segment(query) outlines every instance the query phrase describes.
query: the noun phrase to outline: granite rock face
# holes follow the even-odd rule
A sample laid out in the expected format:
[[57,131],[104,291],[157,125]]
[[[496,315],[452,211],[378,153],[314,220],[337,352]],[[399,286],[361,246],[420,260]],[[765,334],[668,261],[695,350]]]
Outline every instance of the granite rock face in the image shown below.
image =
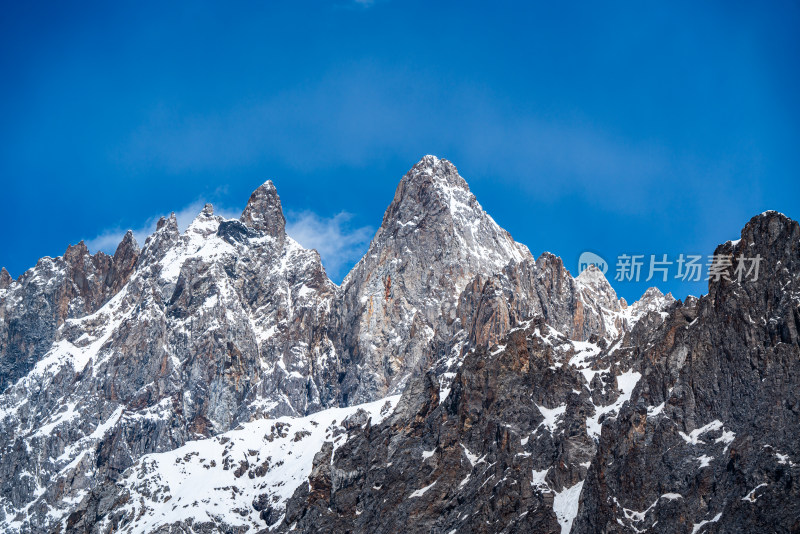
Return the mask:
[[[239,219],[223,219],[208,204],[183,233],[174,216],[163,218],[140,250],[128,233],[113,257],[75,245],[61,258],[46,258],[17,280],[0,271],[0,469],[0,530],[12,532],[463,532],[676,532],[797,530],[798,409],[800,304],[800,234],[797,223],[771,211],[748,222],[739,241],[719,246],[717,257],[732,260],[725,279],[710,282],[708,295],[680,302],[652,288],[631,306],[618,297],[601,272],[591,267],[573,278],[560,259],[546,252],[536,259],[486,215],[451,162],[426,155],[402,180],[367,253],[338,287],[329,280],[315,251],[305,249],[287,235],[280,199],[271,181],[256,189]],[[736,257],[762,256],[759,280],[737,279]]]
[[362,402],[401,391],[410,375],[429,366],[433,340],[437,331],[446,331],[455,319],[458,298],[465,285],[479,274],[490,274],[500,270],[511,260],[520,261],[530,256],[528,249],[517,243],[485,213],[454,166],[448,161],[427,155],[405,175],[398,186],[395,195],[367,252],[343,281],[337,313],[342,334],[339,345],[344,373],[342,384],[342,400],[345,404]]
[[[574,340],[585,341],[592,337],[612,340],[631,328],[642,314],[640,301],[626,310],[613,289],[600,271],[591,266],[574,279],[565,267],[561,259],[549,253],[544,253],[535,261],[531,258],[521,262],[512,262],[492,276],[476,278],[463,294],[459,303],[458,318],[470,333],[470,339],[477,343],[496,342],[520,322],[534,316],[541,317],[551,326]],[[654,310],[668,307],[674,300],[671,296],[663,297],[652,305]],[[653,288],[642,297],[648,299],[657,289]]]
[[433,367],[439,376],[449,379],[468,348],[494,342],[522,319],[542,314],[548,323],[574,339],[585,340],[593,335],[612,339],[636,321],[626,317],[613,289],[599,271],[573,278],[558,257],[545,253],[536,261],[525,246],[517,243],[485,213],[452,163],[427,155],[404,176],[366,254],[345,278],[334,313],[341,336],[337,345],[342,367],[341,404],[353,404],[401,392],[409,379]]

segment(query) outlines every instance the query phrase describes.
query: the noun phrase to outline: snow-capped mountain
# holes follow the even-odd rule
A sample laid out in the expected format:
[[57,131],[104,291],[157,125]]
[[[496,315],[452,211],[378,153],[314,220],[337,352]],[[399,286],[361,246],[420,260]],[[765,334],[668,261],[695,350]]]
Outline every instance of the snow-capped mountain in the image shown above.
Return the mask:
[[113,257],[100,252],[92,256],[83,243],[68,247],[62,258],[43,258],[15,282],[4,268],[0,269],[0,374],[0,388],[4,389],[27,373],[33,366],[51,347],[58,329],[66,320],[92,313],[104,304],[127,283],[140,252],[130,231],[123,239]]
[[[773,415],[788,426],[798,421],[790,392],[798,353],[798,224],[774,213],[750,221],[739,244],[724,244],[722,254],[768,248],[775,276],[749,285],[710,285],[710,296],[681,303],[653,288],[629,307],[594,267],[573,278],[560,259],[546,252],[536,259],[486,214],[452,163],[427,155],[402,179],[367,252],[338,287],[329,280],[316,251],[305,249],[287,235],[281,202],[271,181],[255,190],[239,220],[216,216],[208,204],[182,234],[174,216],[163,218],[140,249],[129,232],[113,257],[74,245],[60,258],[44,258],[16,281],[0,270],[0,443],[0,526],[8,532],[246,532],[295,530],[312,532],[481,531],[578,531],[653,525],[651,512],[683,498],[683,516],[702,521],[699,501],[680,485],[660,495],[667,471],[629,472],[621,447],[661,455],[661,443],[639,444],[640,423],[629,423],[639,407],[659,422],[665,413],[696,447],[706,432],[721,430],[718,443],[748,435],[750,422],[724,407],[738,367],[720,364],[733,353],[781,354],[778,364],[749,363],[765,378],[786,372],[784,381],[760,390],[747,386],[749,401],[766,407],[779,393],[788,399]],[[687,384],[702,381],[687,374],[685,362],[694,353],[714,355],[716,381],[686,400]],[[792,471],[798,453],[774,425],[757,426]],[[681,350],[673,349],[690,316],[701,336]],[[658,503],[649,508],[631,495],[637,475]],[[664,406],[684,406],[681,418]],[[716,496],[714,512],[729,510]],[[772,484],[744,467],[745,476]],[[703,449],[710,462],[719,451]],[[726,485],[734,494],[742,484]]]
[[342,322],[341,355],[344,367],[343,394],[345,403],[360,402],[401,391],[411,374],[430,365],[432,342],[437,331],[447,330],[457,316],[456,311],[459,296],[467,283],[479,274],[497,272],[511,261],[520,261],[530,256],[528,248],[517,243],[485,213],[461,176],[449,161],[427,155],[402,179],[367,252],[343,281],[338,315]]
[[[61,306],[76,311],[55,330],[49,350],[0,396],[3,436],[3,490],[2,505],[9,528],[17,528],[16,518],[24,518],[19,529],[41,530],[68,511],[58,503],[78,501],[94,485],[125,470],[143,454],[173,449],[189,441],[226,431],[241,422],[268,414],[300,414],[321,409],[330,400],[313,385],[333,383],[335,377],[323,376],[335,349],[324,333],[335,288],[325,275],[316,252],[304,249],[285,235],[279,201],[271,182],[255,191],[240,221],[217,218],[208,205],[181,235],[174,216],[161,220],[135,260],[129,279],[105,304],[83,315],[86,291]],[[44,302],[78,275],[52,266],[70,266],[73,249],[86,250],[82,245],[69,249],[63,259],[47,259],[5,290],[4,307],[18,313],[16,293],[30,294]],[[120,247],[138,252],[130,234]],[[99,262],[84,260],[81,267]],[[57,273],[47,280],[42,273]]]

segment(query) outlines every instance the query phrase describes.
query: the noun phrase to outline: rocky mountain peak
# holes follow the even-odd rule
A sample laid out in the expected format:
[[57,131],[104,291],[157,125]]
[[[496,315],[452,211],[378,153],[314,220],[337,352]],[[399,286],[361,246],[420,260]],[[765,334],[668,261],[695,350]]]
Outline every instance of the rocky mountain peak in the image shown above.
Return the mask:
[[548,251],[544,251],[546,252],[542,252],[536,260],[537,265],[553,264],[557,264],[560,269],[563,265],[563,260],[559,257]]
[[741,239],[720,244],[714,252],[714,261],[717,265],[718,274],[710,277],[708,298],[702,302],[717,316],[725,316],[736,313],[743,309],[748,310],[750,320],[767,324],[770,338],[792,343],[800,343],[800,322],[794,317],[800,300],[800,279],[797,275],[800,270],[800,226],[797,222],[776,211],[768,211],[752,218],[741,230]]
[[268,180],[253,192],[239,220],[246,225],[267,235],[282,239],[285,233],[285,221],[279,196],[272,181]]
[[68,247],[62,256],[54,258],[45,257],[39,260],[35,266],[24,273],[16,284],[4,268],[0,273],[0,391],[28,373],[47,352],[58,338],[61,327],[70,321],[77,320],[95,312],[111,299],[128,282],[138,257],[138,247],[130,232],[123,240],[113,258],[103,252],[91,253],[83,241]]
[[155,232],[146,238],[139,257],[139,261],[145,264],[156,262],[162,258],[172,246],[176,243],[180,236],[176,215],[173,211],[168,217],[162,217],[158,220]]
[[[617,417],[604,422],[598,450],[587,475],[573,532],[639,531],[678,532],[756,532],[766,529],[791,531],[800,516],[800,492],[793,480],[800,452],[796,430],[800,425],[800,414],[795,393],[800,372],[800,342],[798,312],[800,304],[800,225],[777,212],[766,212],[751,219],[741,232],[741,239],[720,244],[714,252],[715,272],[709,272],[709,293],[699,298],[689,297],[662,313],[664,325],[652,329],[644,317],[625,344],[636,348],[636,371],[642,378]],[[752,260],[760,257],[759,273],[736,273],[740,257],[748,271]],[[639,302],[672,297],[651,289]]]
[[402,178],[396,190],[394,198],[384,214],[383,222],[373,241],[373,245],[389,240],[403,240],[412,251],[410,244],[416,243],[428,248],[425,252],[436,250],[453,249],[454,255],[462,255],[469,261],[492,265],[489,271],[499,270],[512,260],[521,261],[531,256],[526,246],[517,243],[485,212],[454,165],[447,160],[428,155],[423,158]]
[[217,232],[219,224],[222,220],[222,217],[214,216],[212,204],[206,203],[200,213],[195,218],[186,230],[186,234],[190,236],[195,235],[205,238]]
[[171,212],[169,216],[165,217],[162,216],[157,223],[156,228],[156,233],[170,234],[179,235],[180,231],[178,227],[177,218],[175,212]]
[[112,294],[115,294],[126,284],[133,272],[140,253],[140,248],[134,236],[132,231],[128,230],[114,253],[112,263],[112,271],[110,274],[110,283],[112,290]]
[[158,230],[167,229],[165,230],[171,232],[173,231],[178,232],[177,218],[174,212],[170,212],[172,213],[167,217],[162,217],[158,220],[156,229]]
[[459,174],[455,166],[447,160],[428,155],[411,168],[398,185],[392,202],[386,211],[381,228],[391,231],[395,225],[407,225],[415,220],[427,218],[448,222],[455,216],[467,218],[483,211],[465,181]]
[[666,300],[673,301],[675,300],[671,293],[665,294],[656,287],[650,287],[643,294],[637,302],[649,301]]
[[130,255],[130,253],[138,254],[140,248],[132,231],[128,230],[119,244],[114,254],[115,262],[116,258]]
[[64,254],[64,259],[67,263],[74,264],[79,261],[82,261],[83,257],[90,255],[89,250],[82,239],[77,245],[69,245],[66,250]]
[[666,317],[667,311],[677,300],[670,293],[664,294],[656,287],[649,287],[640,298],[629,306],[621,300],[620,301],[624,319],[627,321],[630,328],[649,312],[655,312],[661,314],[662,318]]
[[526,247],[515,242],[482,208],[453,163],[427,155],[403,177],[366,254],[345,279],[342,285],[343,299],[341,314],[346,325],[356,325],[353,332],[345,334],[340,352],[351,367],[342,384],[347,403],[374,399],[389,392],[400,392],[411,374],[426,364],[434,337],[448,329],[457,317],[458,298],[466,286],[479,274],[489,275],[498,272],[511,262],[520,262],[532,258]]
[[617,297],[616,293],[602,272],[595,265],[591,265],[580,273],[576,280],[581,288],[590,295],[590,298],[602,306],[610,310],[619,311],[621,307]]
[[[777,278],[787,276],[797,268],[798,254],[800,250],[800,224],[777,211],[767,211],[752,218],[742,229],[740,239],[723,243],[716,248],[714,255],[720,271],[725,271],[719,276],[712,276],[709,281],[709,294],[732,290],[741,285],[745,279],[754,282],[750,287],[759,287],[771,284]],[[736,272],[741,260],[742,273]]]
[[797,256],[797,252],[800,245],[800,224],[783,214],[775,211],[767,211],[752,218],[744,227],[741,232],[741,238],[734,242],[725,243],[718,248],[717,253],[729,252],[728,247],[737,257],[741,254],[747,257],[760,255],[767,266],[776,266],[777,262],[783,262],[790,261]]
[[[469,188],[467,182],[459,175],[456,167],[453,163],[446,159],[440,159],[432,155],[426,155],[416,164],[412,168],[404,179],[407,182],[415,182],[426,185],[431,184],[440,186],[444,185],[460,189],[469,192]],[[429,181],[424,178],[429,176]]]
[[8,272],[4,266],[0,270],[0,289],[5,289],[9,287],[13,283],[13,279]]
[[[654,298],[663,297],[664,295],[658,288],[654,286],[647,289],[641,298],[643,299],[646,298]],[[668,294],[671,295],[671,293]]]

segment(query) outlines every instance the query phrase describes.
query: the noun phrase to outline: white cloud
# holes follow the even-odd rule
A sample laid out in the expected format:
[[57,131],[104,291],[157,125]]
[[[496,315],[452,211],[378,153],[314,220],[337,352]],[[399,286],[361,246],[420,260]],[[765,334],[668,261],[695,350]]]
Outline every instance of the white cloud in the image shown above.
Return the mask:
[[352,214],[342,212],[332,217],[322,217],[310,211],[306,211],[298,213],[289,213],[286,230],[288,234],[306,248],[312,248],[318,251],[329,277],[338,283],[354,263],[363,255],[374,232],[373,228],[366,226],[353,228],[349,223],[352,219]]
[[[103,231],[92,239],[84,240],[87,246],[91,252],[102,251],[112,255],[128,229],[114,227]],[[205,202],[198,200],[175,212],[176,218],[180,231],[184,231],[194,219],[203,209]],[[139,246],[143,245],[147,237],[155,231],[157,222],[162,215],[156,215],[148,218],[141,226],[132,230]],[[238,218],[242,211],[221,207],[214,207],[214,213],[225,218]]]

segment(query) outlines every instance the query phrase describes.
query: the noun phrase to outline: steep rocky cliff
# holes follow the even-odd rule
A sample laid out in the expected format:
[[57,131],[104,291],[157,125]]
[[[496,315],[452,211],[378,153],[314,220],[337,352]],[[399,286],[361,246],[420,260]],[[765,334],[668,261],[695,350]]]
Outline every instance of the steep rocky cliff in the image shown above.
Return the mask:
[[[800,394],[800,229],[798,223],[772,211],[753,218],[743,229],[740,240],[720,245],[714,253],[731,261],[725,276],[710,281],[708,295],[674,309],[662,326],[638,342],[635,356],[642,379],[618,418],[604,426],[597,456],[589,472],[576,525],[576,532],[653,531],[669,533],[698,532],[797,532],[800,528]],[[735,270],[740,256],[747,258],[762,257],[758,280],[752,281],[752,275],[740,281]]]

